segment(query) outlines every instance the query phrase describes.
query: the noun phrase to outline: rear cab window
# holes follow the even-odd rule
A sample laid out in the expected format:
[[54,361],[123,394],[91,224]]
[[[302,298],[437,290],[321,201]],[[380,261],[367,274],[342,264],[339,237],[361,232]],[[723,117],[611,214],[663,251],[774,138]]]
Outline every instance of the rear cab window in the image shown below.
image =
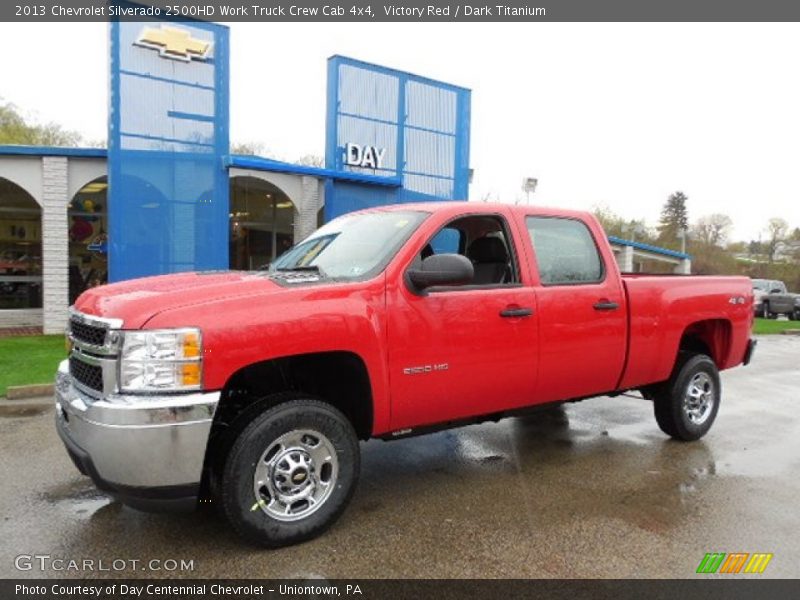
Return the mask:
[[541,284],[546,286],[559,285],[576,285],[602,282],[605,278],[605,267],[594,239],[587,225],[579,220],[573,218],[528,216],[526,220],[526,227],[534,249]]

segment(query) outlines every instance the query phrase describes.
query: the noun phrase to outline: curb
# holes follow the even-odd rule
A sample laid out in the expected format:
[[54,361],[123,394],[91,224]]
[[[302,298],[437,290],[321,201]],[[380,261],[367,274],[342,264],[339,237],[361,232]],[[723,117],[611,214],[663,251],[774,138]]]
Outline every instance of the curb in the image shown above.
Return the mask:
[[781,332],[782,335],[799,336],[800,336],[800,330],[785,330]]
[[0,416],[9,416],[20,417],[37,415],[53,409],[54,403],[52,399],[48,397],[40,397],[36,398],[31,398],[11,400],[0,398]]
[[54,395],[54,384],[36,384],[34,385],[12,386],[7,387],[6,396],[7,400],[16,400]]

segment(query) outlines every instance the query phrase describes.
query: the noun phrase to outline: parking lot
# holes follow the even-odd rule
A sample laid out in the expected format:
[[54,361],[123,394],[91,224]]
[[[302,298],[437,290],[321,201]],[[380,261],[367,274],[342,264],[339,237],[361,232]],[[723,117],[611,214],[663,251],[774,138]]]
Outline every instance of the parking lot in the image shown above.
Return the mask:
[[[388,443],[376,440],[362,445],[363,464],[360,484],[349,509],[329,533],[307,544],[275,551],[256,549],[241,542],[211,510],[187,515],[144,514],[111,502],[73,468],[54,430],[51,413],[0,419],[3,484],[0,488],[0,577],[107,576],[110,572],[19,572],[15,567],[15,556],[41,554],[75,560],[193,560],[193,571],[171,572],[169,576],[250,578],[475,577],[692,577],[705,552],[769,552],[775,555],[762,577],[797,577],[800,551],[800,479],[800,336],[762,336],[753,364],[723,374],[723,401],[717,421],[706,439],[688,444],[668,440],[656,426],[650,403],[633,397],[597,398],[531,415]],[[162,577],[165,571],[126,569],[119,576]]]

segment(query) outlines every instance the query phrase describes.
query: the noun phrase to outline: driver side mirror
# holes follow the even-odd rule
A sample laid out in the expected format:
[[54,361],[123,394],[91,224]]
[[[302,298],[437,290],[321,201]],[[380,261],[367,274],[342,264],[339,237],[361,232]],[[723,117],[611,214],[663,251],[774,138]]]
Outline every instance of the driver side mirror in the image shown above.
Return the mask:
[[440,254],[427,257],[416,267],[412,267],[407,273],[409,280],[417,290],[423,290],[435,286],[460,285],[471,283],[474,277],[474,269],[470,260],[460,254]]

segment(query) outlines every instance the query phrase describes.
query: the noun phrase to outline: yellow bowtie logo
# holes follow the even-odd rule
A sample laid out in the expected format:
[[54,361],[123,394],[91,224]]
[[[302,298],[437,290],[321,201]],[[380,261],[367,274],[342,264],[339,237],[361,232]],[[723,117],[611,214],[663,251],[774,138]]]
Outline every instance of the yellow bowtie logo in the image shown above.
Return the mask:
[[188,62],[193,59],[204,60],[208,57],[211,47],[211,42],[193,38],[190,31],[180,28],[169,26],[163,26],[159,28],[145,27],[134,44],[136,45],[157,50],[162,57]]

